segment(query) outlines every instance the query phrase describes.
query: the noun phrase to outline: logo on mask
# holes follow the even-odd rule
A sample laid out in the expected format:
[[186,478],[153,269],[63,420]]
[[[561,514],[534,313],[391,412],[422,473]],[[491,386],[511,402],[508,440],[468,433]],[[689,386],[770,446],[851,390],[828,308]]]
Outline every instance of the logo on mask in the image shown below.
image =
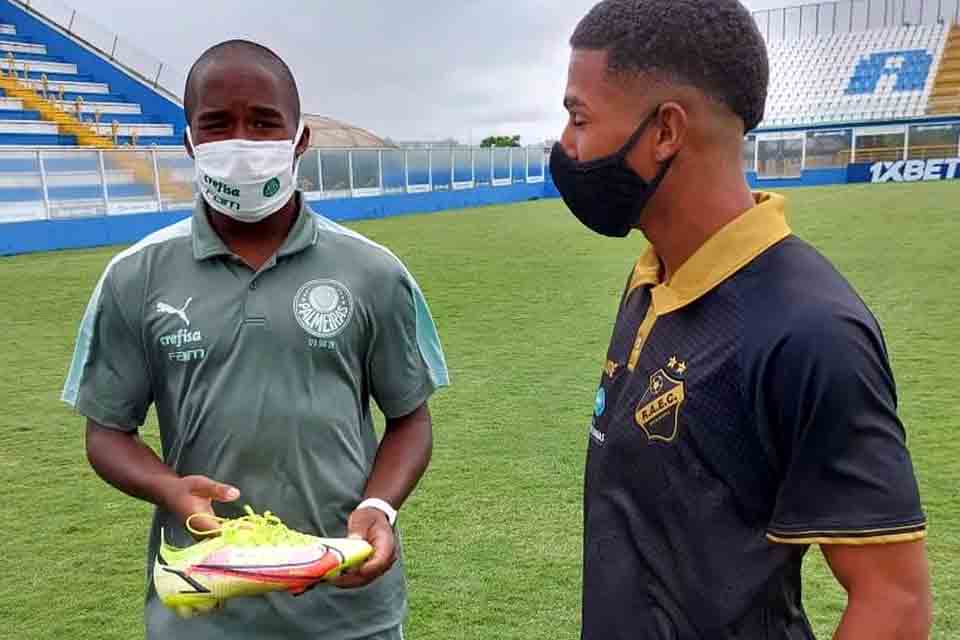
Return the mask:
[[267,198],[271,197],[277,193],[280,189],[280,182],[278,178],[275,177],[266,183],[263,189],[263,196]]
[[635,421],[644,431],[649,439],[666,443],[672,442],[677,437],[679,412],[685,398],[685,387],[684,376],[688,366],[676,357],[672,357],[665,368],[660,369],[650,376],[648,388],[643,395],[635,413]]
[[230,210],[239,210],[239,201],[240,193],[239,189],[222,181],[214,179],[209,176],[204,176],[203,185],[203,190],[206,195],[216,203]]
[[314,280],[303,285],[296,294],[293,307],[294,315],[299,325],[309,334],[318,338],[331,338],[340,334],[351,320],[354,309],[354,302],[350,291],[340,282],[333,280]]

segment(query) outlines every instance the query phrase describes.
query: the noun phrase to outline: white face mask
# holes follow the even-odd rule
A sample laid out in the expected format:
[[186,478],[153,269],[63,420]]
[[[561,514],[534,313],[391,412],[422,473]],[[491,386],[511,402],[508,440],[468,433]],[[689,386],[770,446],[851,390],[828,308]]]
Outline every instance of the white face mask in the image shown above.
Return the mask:
[[295,192],[299,158],[295,159],[295,149],[304,129],[304,124],[301,120],[294,140],[260,141],[233,139],[194,145],[189,127],[186,135],[194,150],[196,182],[201,195],[211,208],[238,221],[252,223],[265,219],[284,206]]

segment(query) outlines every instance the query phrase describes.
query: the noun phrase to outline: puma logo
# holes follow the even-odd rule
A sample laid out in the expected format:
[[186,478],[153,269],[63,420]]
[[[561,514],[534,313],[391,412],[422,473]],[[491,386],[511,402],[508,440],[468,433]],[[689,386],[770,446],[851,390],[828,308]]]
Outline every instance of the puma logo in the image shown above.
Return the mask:
[[157,312],[169,315],[176,315],[183,321],[186,326],[190,326],[190,321],[186,313],[186,311],[192,301],[192,297],[187,299],[182,308],[176,308],[164,302],[158,302],[156,308]]

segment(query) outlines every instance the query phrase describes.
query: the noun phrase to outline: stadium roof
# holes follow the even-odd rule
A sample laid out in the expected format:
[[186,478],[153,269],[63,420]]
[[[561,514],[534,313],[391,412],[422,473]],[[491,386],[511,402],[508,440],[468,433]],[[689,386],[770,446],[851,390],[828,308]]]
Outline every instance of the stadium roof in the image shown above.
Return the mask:
[[394,146],[371,132],[329,117],[304,113],[303,118],[305,122],[311,129],[311,137],[310,146],[322,148],[390,147]]

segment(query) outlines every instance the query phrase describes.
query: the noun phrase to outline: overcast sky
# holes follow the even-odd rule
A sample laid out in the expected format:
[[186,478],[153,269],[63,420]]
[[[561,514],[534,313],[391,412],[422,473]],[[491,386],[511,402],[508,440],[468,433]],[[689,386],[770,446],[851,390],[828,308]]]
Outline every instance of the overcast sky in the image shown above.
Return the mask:
[[[577,21],[595,0],[266,0],[68,0],[77,9],[182,73],[206,47],[229,38],[249,38],[273,48],[292,68],[300,86],[305,111],[331,116],[399,140],[456,138],[462,142],[476,142],[490,134],[522,134],[524,142],[531,143],[558,135],[565,119],[561,105],[568,53],[566,42]],[[749,0],[746,4],[755,10],[792,4],[776,0]]]

